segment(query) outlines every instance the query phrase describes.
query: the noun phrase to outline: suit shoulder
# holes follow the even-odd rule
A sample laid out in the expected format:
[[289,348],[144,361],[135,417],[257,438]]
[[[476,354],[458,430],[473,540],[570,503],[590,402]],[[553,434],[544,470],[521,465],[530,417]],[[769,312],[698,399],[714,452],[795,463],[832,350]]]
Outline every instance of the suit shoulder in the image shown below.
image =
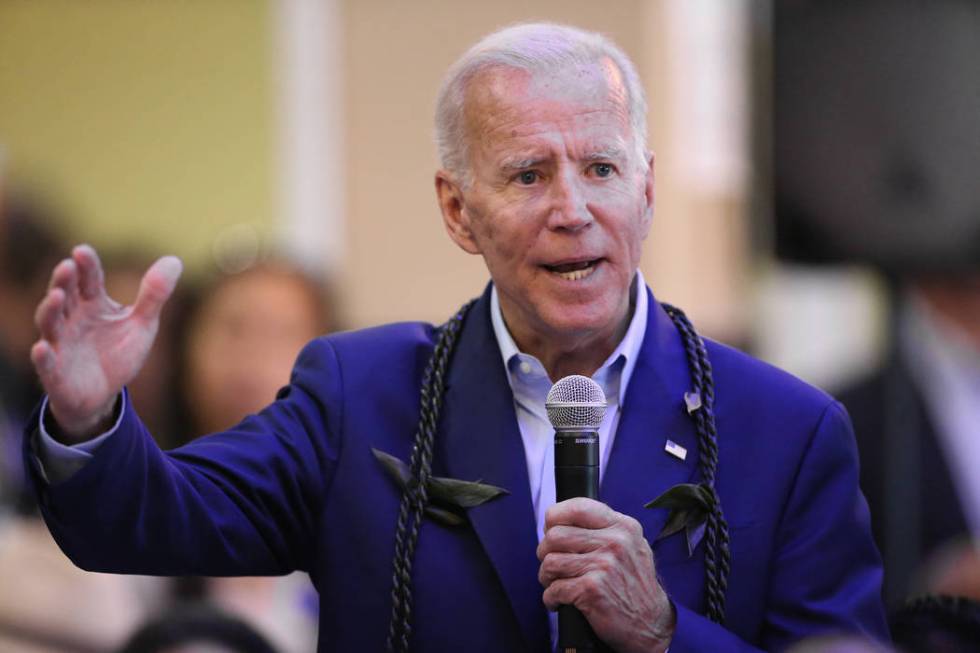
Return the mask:
[[430,323],[420,322],[398,322],[355,330],[344,331],[322,336],[318,340],[326,341],[338,351],[357,350],[382,351],[389,354],[397,351],[419,346],[433,347],[436,335],[436,327]]
[[743,406],[757,406],[771,412],[789,411],[801,417],[805,414],[817,421],[830,405],[836,403],[835,399],[825,391],[773,365],[725,344],[706,339],[706,346],[714,373],[716,385],[723,390],[725,396]]
[[431,324],[422,322],[399,322],[362,329],[335,333],[319,337],[306,346],[308,350],[328,351],[347,376],[373,375],[378,378],[385,378],[400,373],[414,374],[423,367],[433,349],[436,336],[436,327]]

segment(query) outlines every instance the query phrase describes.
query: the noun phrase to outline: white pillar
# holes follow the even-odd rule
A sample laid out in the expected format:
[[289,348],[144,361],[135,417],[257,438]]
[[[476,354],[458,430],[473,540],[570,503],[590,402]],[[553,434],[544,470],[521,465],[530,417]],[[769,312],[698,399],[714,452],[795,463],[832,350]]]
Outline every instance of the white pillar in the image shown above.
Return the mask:
[[343,29],[340,0],[273,0],[275,32],[275,85],[277,96],[278,148],[277,175],[280,239],[287,252],[312,271],[330,273],[342,264],[346,243],[344,141]]

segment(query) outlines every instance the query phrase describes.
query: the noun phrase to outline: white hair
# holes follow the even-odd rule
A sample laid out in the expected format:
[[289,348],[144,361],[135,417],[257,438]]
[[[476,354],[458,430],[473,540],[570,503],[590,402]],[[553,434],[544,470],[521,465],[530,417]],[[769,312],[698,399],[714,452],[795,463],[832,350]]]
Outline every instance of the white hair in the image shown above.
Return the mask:
[[550,23],[525,23],[504,28],[483,38],[454,63],[446,73],[437,97],[435,120],[436,141],[441,165],[465,184],[468,177],[468,158],[464,116],[464,105],[468,82],[479,73],[493,67],[504,67],[524,70],[535,76],[553,74],[570,67],[601,63],[606,59],[611,60],[621,73],[627,96],[627,106],[636,155],[644,164],[647,132],[646,119],[646,100],[639,77],[632,62],[619,47],[603,35],[569,26]]

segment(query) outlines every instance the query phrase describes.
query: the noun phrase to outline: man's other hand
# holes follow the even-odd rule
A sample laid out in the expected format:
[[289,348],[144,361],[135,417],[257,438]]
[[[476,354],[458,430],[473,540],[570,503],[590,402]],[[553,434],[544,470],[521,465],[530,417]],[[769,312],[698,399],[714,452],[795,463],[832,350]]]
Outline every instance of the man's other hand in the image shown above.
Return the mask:
[[181,260],[171,256],[160,258],[148,270],[142,278],[136,300],[132,306],[121,306],[106,294],[102,266],[94,249],[85,244],[72,249],[71,257],[60,262],[54,269],[47,292],[36,310],[35,319],[41,337],[32,347],[31,358],[49,398],[49,409],[57,424],[59,438],[72,444],[92,437],[109,427],[118,394],[139,372],[150,350],[158,329],[161,309],[174,290],[182,269]]
[[536,551],[540,561],[539,580],[545,588],[543,599],[549,610],[556,610],[560,604],[573,605],[582,612],[599,638],[621,653],[665,651],[673,634],[675,616],[673,608],[657,579],[652,551],[643,535],[642,526],[633,518],[619,513],[600,502],[585,498],[574,498],[556,504],[547,510],[544,536]]

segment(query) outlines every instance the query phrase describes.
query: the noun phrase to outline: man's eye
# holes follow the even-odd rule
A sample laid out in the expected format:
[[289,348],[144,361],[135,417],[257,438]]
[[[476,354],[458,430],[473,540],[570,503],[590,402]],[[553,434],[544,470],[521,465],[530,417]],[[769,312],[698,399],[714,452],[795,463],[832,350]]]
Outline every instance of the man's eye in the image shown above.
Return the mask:
[[593,169],[596,176],[603,178],[611,176],[614,171],[613,166],[607,163],[598,163],[594,165]]
[[534,171],[524,171],[519,174],[517,178],[519,182],[523,185],[530,185],[538,180],[538,174]]

